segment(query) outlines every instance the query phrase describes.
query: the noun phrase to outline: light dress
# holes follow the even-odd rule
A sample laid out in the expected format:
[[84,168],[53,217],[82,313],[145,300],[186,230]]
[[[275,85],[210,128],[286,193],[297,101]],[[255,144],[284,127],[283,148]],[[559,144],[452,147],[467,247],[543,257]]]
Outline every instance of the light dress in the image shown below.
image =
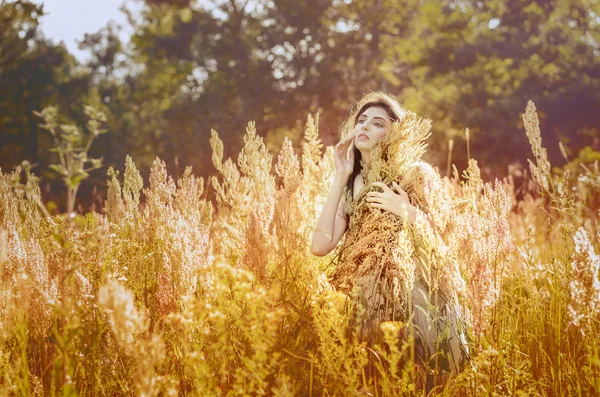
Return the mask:
[[439,373],[459,373],[468,355],[466,324],[455,298],[450,291],[434,287],[419,270],[419,258],[407,243],[412,243],[411,232],[401,233],[403,228],[388,218],[397,216],[384,214],[382,210],[370,208],[364,203],[357,205],[366,199],[366,195],[359,196],[357,204],[351,201],[349,191],[344,189],[344,207],[349,223],[343,243],[338,246],[336,267],[329,280],[333,287],[360,301],[364,312],[359,320],[359,338],[371,345],[380,339],[379,325],[384,321],[401,321],[414,326],[416,355],[431,368],[437,368]]
[[[348,220],[348,227],[342,242],[336,248],[336,267],[328,279],[335,289],[346,293],[348,297],[348,307],[353,310],[350,314],[354,319],[353,325],[359,329],[358,338],[370,345],[381,342],[380,324],[385,321],[401,321],[405,326],[403,336],[414,331],[415,341],[415,354],[422,366],[435,376],[447,376],[458,373],[466,363],[469,356],[467,326],[458,304],[456,295],[444,280],[433,280],[436,276],[425,270],[425,261],[419,257],[418,241],[419,237],[414,227],[391,212],[369,206],[366,197],[366,192],[380,189],[372,186],[370,178],[381,180],[376,171],[366,173],[363,186],[354,200],[349,190],[344,188],[342,205]],[[406,178],[397,180],[408,194],[411,203],[425,212],[427,206],[423,199],[424,187],[432,170],[425,162],[419,161],[404,169]],[[437,278],[448,278],[447,272],[437,271]],[[360,302],[363,311],[356,311],[356,302]]]

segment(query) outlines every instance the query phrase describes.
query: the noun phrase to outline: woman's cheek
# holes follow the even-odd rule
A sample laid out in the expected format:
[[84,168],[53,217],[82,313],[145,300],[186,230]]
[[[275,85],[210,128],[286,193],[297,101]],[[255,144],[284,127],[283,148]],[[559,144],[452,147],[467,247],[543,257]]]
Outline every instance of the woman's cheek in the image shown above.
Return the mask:
[[385,131],[378,131],[376,135],[375,136],[375,141],[377,141],[382,138],[385,134]]

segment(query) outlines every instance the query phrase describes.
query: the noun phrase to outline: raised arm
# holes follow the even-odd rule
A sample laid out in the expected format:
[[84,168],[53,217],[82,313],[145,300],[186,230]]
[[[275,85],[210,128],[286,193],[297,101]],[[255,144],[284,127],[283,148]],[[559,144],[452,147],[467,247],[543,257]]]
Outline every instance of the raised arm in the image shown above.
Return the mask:
[[311,247],[311,252],[317,256],[325,256],[334,249],[340,240],[347,228],[347,220],[343,208],[341,197],[345,183],[342,178],[336,177],[313,233]]
[[352,172],[354,165],[354,154],[353,150],[354,140],[354,136],[349,136],[336,145],[334,151],[334,155],[336,174],[330,191],[313,233],[311,245],[311,252],[317,256],[322,256],[326,255],[333,250],[346,230],[347,226],[347,221],[341,203],[341,199],[344,188]]

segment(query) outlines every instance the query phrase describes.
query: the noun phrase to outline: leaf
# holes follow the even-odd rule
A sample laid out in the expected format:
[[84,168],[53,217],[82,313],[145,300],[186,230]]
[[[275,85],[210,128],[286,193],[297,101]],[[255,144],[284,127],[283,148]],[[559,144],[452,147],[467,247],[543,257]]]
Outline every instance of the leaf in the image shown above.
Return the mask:
[[68,171],[65,167],[60,164],[53,164],[48,167],[62,175],[68,175]]

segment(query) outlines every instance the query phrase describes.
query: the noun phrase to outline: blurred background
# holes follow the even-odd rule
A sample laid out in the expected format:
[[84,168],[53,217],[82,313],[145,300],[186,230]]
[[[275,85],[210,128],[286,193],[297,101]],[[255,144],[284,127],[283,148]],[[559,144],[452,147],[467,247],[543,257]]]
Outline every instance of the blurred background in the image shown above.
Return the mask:
[[449,141],[453,141],[452,161],[461,171],[467,163],[465,130],[469,128],[471,157],[477,158],[487,180],[507,174],[509,168],[524,169],[532,155],[520,117],[529,99],[535,101],[540,118],[543,141],[553,165],[565,165],[557,144],[561,140],[570,158],[600,158],[600,1],[596,0],[166,0],[84,0],[0,1],[0,165],[6,173],[26,159],[34,165],[33,172],[42,177],[43,192],[48,200],[62,193],[60,177],[47,166],[56,162],[51,134],[39,127],[41,120],[32,113],[52,104],[58,106],[61,123],[85,126],[84,105],[91,105],[107,114],[107,132],[95,140],[89,155],[104,158],[103,168],[96,171],[82,185],[78,199],[84,207],[95,200],[92,193],[104,195],[108,166],[123,170],[126,154],[130,154],[146,179],[155,156],[165,160],[170,173],[177,178],[189,164],[198,177],[214,174],[209,143],[211,129],[218,131],[225,144],[225,158],[238,156],[246,126],[252,119],[275,158],[286,135],[299,147],[308,113],[320,113],[320,135],[325,145],[337,143],[339,125],[348,114],[350,106],[368,90],[382,90],[397,96],[407,108],[434,122],[427,159],[445,172]]

